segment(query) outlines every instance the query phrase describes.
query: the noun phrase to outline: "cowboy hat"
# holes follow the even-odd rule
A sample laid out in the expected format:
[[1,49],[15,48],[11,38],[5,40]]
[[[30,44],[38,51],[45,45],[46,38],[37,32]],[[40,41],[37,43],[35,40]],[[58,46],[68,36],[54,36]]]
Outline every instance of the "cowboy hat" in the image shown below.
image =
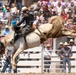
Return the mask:
[[70,39],[70,42],[74,42],[74,40],[72,39]]
[[58,43],[61,45],[64,43],[62,42]]
[[46,47],[50,47],[50,44],[47,44]]
[[24,6],[23,8],[22,6],[22,12],[26,11],[27,9],[28,11],[28,8]]
[[6,24],[5,28],[9,28],[8,24],[7,26]]
[[60,46],[64,45],[63,44],[63,42],[61,42],[57,45]]
[[67,41],[66,43],[65,41],[64,45],[68,45]]

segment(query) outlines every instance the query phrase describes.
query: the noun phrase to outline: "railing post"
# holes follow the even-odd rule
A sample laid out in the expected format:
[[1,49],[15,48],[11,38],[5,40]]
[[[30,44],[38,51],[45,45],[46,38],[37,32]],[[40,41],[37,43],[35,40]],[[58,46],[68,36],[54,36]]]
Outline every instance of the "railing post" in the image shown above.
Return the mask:
[[53,51],[57,50],[56,49],[56,38],[54,38],[53,41]]
[[41,73],[45,72],[43,71],[44,65],[44,61],[43,52],[44,48],[42,44],[41,47],[42,47],[41,50]]
[[[76,64],[75,65],[75,71],[76,69]],[[76,63],[76,58],[75,57],[75,61]]]
[[[56,55],[55,54],[56,46],[56,38],[53,38],[53,47],[52,56]],[[51,62],[51,65],[53,65],[53,72],[57,71],[56,70],[56,63],[55,62]],[[52,60],[54,60],[53,56],[51,59]]]

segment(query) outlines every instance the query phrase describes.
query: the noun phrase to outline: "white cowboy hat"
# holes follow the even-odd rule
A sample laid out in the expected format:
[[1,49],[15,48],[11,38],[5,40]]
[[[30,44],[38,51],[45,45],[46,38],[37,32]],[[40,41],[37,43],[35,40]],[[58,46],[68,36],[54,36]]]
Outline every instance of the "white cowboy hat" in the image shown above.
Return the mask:
[[46,47],[50,47],[50,44],[47,44]]
[[24,6],[23,8],[22,6],[22,12],[28,9],[28,8]]
[[9,28],[10,27],[6,25],[5,28]]
[[68,45],[67,41],[66,43],[65,41],[64,45]]
[[70,42],[74,42],[74,40],[72,39],[70,39]]
[[62,42],[59,43],[60,45],[64,43]]

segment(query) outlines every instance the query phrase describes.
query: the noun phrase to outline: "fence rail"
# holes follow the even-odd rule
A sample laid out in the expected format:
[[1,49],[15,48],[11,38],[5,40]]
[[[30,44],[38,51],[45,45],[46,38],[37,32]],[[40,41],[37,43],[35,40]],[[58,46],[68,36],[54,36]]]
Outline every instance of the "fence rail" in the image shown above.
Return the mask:
[[[43,50],[41,48],[37,48],[36,50],[31,49],[33,50],[26,50],[22,53],[19,55],[20,59],[20,60],[17,64],[17,69],[18,73],[24,73],[22,72],[29,73],[39,73],[44,72],[44,68],[45,70],[44,65],[45,65],[44,62],[46,60],[42,60],[44,59],[43,56]],[[50,62],[51,62],[50,67],[51,72],[62,72],[63,68],[60,66],[63,66],[63,64],[59,63],[63,61],[59,59],[61,58],[56,54],[54,53],[56,52],[52,51],[52,54]],[[74,51],[73,56],[69,59],[71,59],[71,64],[72,72],[76,72],[76,63],[75,65],[76,61],[76,53],[75,55],[76,51]],[[0,69],[5,65],[1,63],[3,62],[1,61],[0,61],[1,62],[0,65]],[[5,60],[6,59],[1,58],[3,59],[0,59],[1,60]],[[68,67],[68,65],[65,66]],[[49,61],[48,59],[47,61]],[[48,63],[47,65],[49,65]]]

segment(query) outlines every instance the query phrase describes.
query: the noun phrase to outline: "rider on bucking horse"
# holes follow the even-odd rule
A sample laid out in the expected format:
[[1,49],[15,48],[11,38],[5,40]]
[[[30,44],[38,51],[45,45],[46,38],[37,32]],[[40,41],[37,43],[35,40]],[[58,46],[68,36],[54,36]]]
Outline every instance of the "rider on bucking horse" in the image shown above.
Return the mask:
[[33,25],[34,17],[33,13],[32,15],[30,11],[30,9],[29,11],[27,7],[22,7],[22,19],[17,23],[15,28],[13,29],[15,29],[15,33],[18,34],[18,31],[20,34],[20,26],[22,23],[26,23],[25,24],[22,29],[21,32],[22,36],[26,37],[26,35],[33,31],[34,31],[34,29],[32,25]]

